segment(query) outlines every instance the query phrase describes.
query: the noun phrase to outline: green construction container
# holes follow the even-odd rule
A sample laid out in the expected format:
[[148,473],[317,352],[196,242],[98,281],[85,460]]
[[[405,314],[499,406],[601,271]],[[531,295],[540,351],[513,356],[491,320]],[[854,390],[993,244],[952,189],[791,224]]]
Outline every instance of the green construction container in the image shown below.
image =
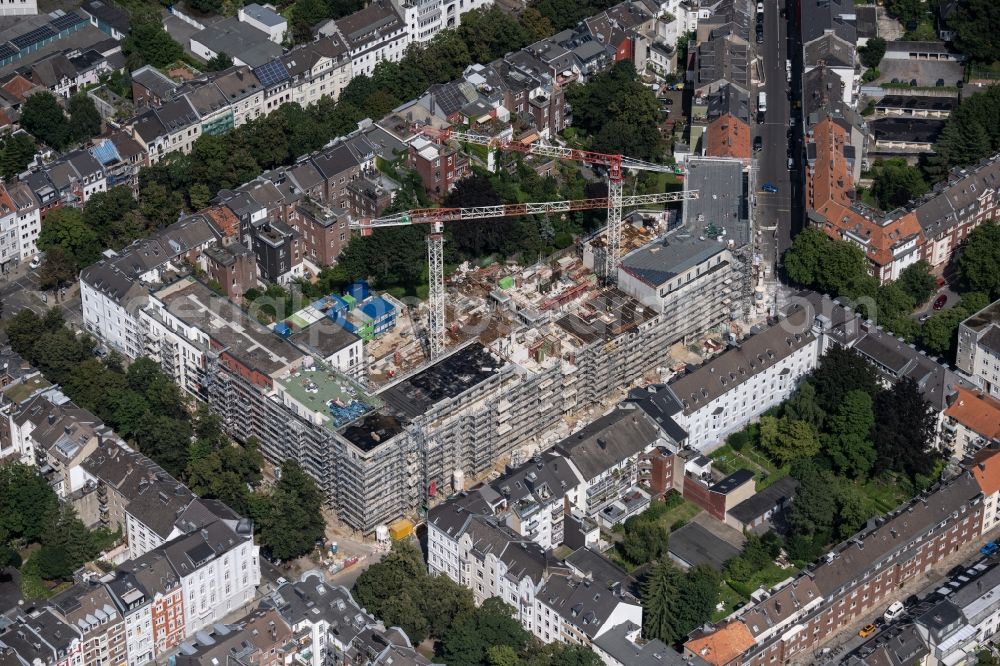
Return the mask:
[[343,294],[341,297],[348,306],[348,310],[352,310],[356,307],[357,301],[354,297],[348,294]]
[[507,276],[508,277],[501,278],[498,283],[500,288],[504,290],[509,290],[515,286],[515,281],[513,277]]

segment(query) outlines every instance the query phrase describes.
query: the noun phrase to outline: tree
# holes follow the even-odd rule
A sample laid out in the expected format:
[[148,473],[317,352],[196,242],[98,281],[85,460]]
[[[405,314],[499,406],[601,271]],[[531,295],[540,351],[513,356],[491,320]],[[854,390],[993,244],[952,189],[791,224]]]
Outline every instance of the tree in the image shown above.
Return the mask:
[[532,650],[523,662],[524,666],[601,666],[603,662],[594,651],[587,647],[580,645],[572,645],[559,642],[555,642],[539,646]]
[[72,561],[66,549],[61,546],[51,546],[45,545],[35,554],[34,559],[41,577],[47,580],[69,580],[72,576],[74,569]]
[[316,541],[324,537],[325,523],[322,513],[323,497],[314,480],[306,474],[297,461],[289,459],[281,465],[281,477],[270,494],[262,498],[255,509],[260,527],[261,542],[273,557],[285,560],[300,556],[313,549]]
[[189,6],[199,12],[207,14],[220,12],[222,8],[223,4],[222,0],[188,0]]
[[233,66],[234,63],[232,57],[224,52],[220,52],[208,61],[205,67],[206,71],[212,72],[225,70]]
[[541,14],[537,8],[528,6],[521,14],[520,19],[521,24],[527,32],[531,40],[538,40],[543,39],[555,33],[555,30],[550,20],[545,16]]
[[867,496],[849,484],[842,484],[837,495],[837,523],[836,534],[838,539],[846,539],[857,533],[878,510]]
[[819,405],[815,386],[810,381],[802,381],[795,392],[783,405],[783,417],[792,420],[800,420],[809,424],[818,431],[823,425],[825,414],[823,410]]
[[36,150],[35,142],[27,132],[17,132],[0,139],[0,177],[8,180],[23,172],[34,157]]
[[860,389],[855,389],[846,393],[837,410],[827,421],[827,435],[823,438],[825,452],[838,472],[852,478],[865,478],[874,464],[876,453],[870,439],[874,421],[873,401],[868,393]]
[[329,17],[329,9],[323,0],[297,0],[292,11],[291,19],[293,38],[296,43],[304,43],[312,40],[313,34],[312,29],[321,21]]
[[955,32],[954,43],[957,49],[976,61],[988,64],[1000,60],[1000,49],[996,37],[996,28],[1000,23],[1000,6],[990,0],[963,0],[948,21],[949,25]]
[[102,127],[102,119],[92,99],[85,93],[78,93],[69,100],[68,109],[70,117],[69,124],[70,137],[75,141],[82,141],[100,135]]
[[89,197],[83,209],[83,220],[96,234],[102,244],[118,250],[140,237],[146,229],[133,227],[134,219],[129,217],[130,213],[137,210],[138,204],[128,186],[119,185],[102,192],[95,193]]
[[777,418],[770,416],[762,416],[760,421],[761,435],[761,445],[775,460],[780,467],[799,457],[808,457],[816,454],[819,450],[819,441],[815,429],[806,421]]
[[71,139],[71,132],[69,123],[55,96],[51,93],[46,91],[30,95],[22,106],[20,123],[22,127],[42,142],[60,151],[68,145]]
[[891,210],[904,205],[927,192],[929,188],[923,178],[919,169],[909,166],[904,158],[893,158],[885,160],[877,160],[873,167],[873,180],[872,193],[879,205],[885,210]]
[[797,559],[812,560],[830,540],[837,508],[836,495],[831,491],[836,485],[829,471],[821,469],[812,459],[800,458],[792,464],[790,474],[799,484],[796,490],[795,496],[787,508],[785,514],[789,529],[788,549],[791,556]]
[[656,521],[645,518],[641,514],[627,519],[624,526],[624,535],[621,545],[622,551],[629,561],[639,564],[659,559],[666,551],[668,533],[666,529]]
[[177,221],[183,206],[183,199],[180,193],[172,190],[158,182],[152,181],[140,187],[140,211],[143,215],[154,227],[162,228]]
[[858,49],[862,62],[866,68],[877,68],[885,54],[887,47],[887,43],[885,39],[881,37],[873,37],[868,39],[866,45]]
[[183,47],[177,42],[163,29],[158,12],[137,10],[130,13],[130,34],[123,43],[123,50],[129,58],[129,69],[133,71],[145,63],[156,67],[166,67],[184,56]]
[[913,30],[917,25],[925,16],[928,10],[927,5],[925,0],[886,0],[885,4],[886,10],[892,16],[900,21],[907,30]]
[[670,560],[664,559],[652,569],[642,589],[643,625],[643,636],[649,639],[658,639],[668,644],[673,644],[683,636],[682,625],[681,595],[683,575]]
[[902,290],[912,298],[915,304],[921,304],[927,301],[936,289],[936,280],[931,271],[930,265],[923,259],[903,269],[896,283]]
[[924,399],[916,382],[905,376],[889,389],[879,394],[875,400],[875,425],[873,431],[873,438],[877,455],[874,469],[879,472],[892,471],[904,474],[914,481],[918,475],[928,475],[942,455],[936,444],[936,417],[930,403]]
[[704,564],[699,564],[689,570],[682,580],[678,612],[679,630],[682,635],[686,635],[706,622],[710,621],[718,603],[722,579],[719,573],[709,566]]
[[468,11],[463,14],[457,32],[467,46],[471,58],[476,62],[489,62],[510,52],[519,49],[529,42],[530,37],[525,28],[509,13],[495,6]]
[[13,463],[8,465],[0,466],[0,533],[5,534],[7,539],[15,539],[30,543],[39,541],[49,525],[56,520],[59,510],[57,497],[44,478],[32,468],[21,463]]
[[[488,651],[490,647],[507,646],[516,654],[522,654],[531,640],[531,636],[514,617],[514,609],[506,604],[499,597],[492,597],[485,600],[481,606],[472,613],[461,617],[444,635],[441,640],[441,654],[445,663],[451,666],[478,666],[485,663],[490,664]],[[504,653],[509,656],[510,651],[505,650],[500,652],[494,650],[494,657]]]
[[974,229],[969,235],[958,259],[958,270],[962,284],[967,290],[983,292],[991,299],[1000,298],[1000,272],[996,269],[1000,264],[1000,224],[996,221],[989,221]]
[[77,271],[97,261],[100,257],[102,249],[96,233],[84,221],[82,213],[78,208],[61,207],[49,211],[42,226],[37,243],[38,248],[45,252],[58,247],[71,259]]
[[791,248],[785,252],[782,259],[784,268],[790,280],[801,285],[813,288],[833,296],[847,296],[853,298],[872,290],[869,284],[873,279],[868,275],[866,258],[862,250],[852,243],[831,240],[821,229],[809,228],[796,235]]
[[822,358],[817,369],[812,372],[808,381],[815,386],[817,400],[821,408],[828,413],[835,412],[848,392],[857,389],[863,390],[870,396],[874,397],[880,390],[878,375],[870,365],[853,350],[834,345],[829,348]]
[[42,289],[52,289],[64,287],[74,281],[77,273],[76,265],[72,257],[63,249],[57,246],[50,249],[46,254],[44,262],[39,271],[40,285]]

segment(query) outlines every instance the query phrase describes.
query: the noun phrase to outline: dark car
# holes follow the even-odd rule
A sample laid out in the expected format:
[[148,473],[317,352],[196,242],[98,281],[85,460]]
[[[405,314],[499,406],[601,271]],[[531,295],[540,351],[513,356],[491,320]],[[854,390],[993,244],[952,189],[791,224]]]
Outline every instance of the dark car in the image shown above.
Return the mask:
[[753,152],[759,152],[762,148],[762,137],[758,135],[758,136],[754,137],[753,142]]
[[674,100],[671,98],[666,98],[664,101],[664,102],[667,106],[671,106],[674,104]]
[[761,191],[768,193],[778,193],[778,188],[774,185],[770,183],[764,183],[761,187]]
[[947,302],[947,295],[943,294],[936,298],[934,302],[932,308],[936,311],[943,309],[943,308]]

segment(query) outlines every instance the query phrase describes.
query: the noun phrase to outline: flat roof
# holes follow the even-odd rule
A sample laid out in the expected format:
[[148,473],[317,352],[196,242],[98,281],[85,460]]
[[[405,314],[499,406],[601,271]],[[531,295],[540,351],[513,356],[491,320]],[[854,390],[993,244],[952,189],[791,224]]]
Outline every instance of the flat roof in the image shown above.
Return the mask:
[[453,398],[498,373],[505,363],[491,353],[480,343],[474,342],[459,349],[442,359],[410,376],[406,377],[384,389],[378,395],[394,411],[408,419],[421,415],[438,402]]
[[291,335],[288,340],[298,347],[309,350],[320,355],[325,358],[329,357],[351,346],[360,340],[358,336],[348,331],[342,326],[324,317]]
[[361,386],[346,376],[310,359],[294,371],[275,380],[287,395],[306,408],[322,416],[327,427],[336,430],[350,424],[381,405],[380,401],[367,394]]
[[748,211],[744,184],[743,165],[739,160],[727,159],[701,159],[695,158],[688,161],[688,171],[685,180],[687,190],[699,190],[699,198],[686,201],[684,207],[684,226],[690,234],[697,236],[713,235],[709,226],[719,230],[725,230],[727,239],[732,239],[739,245],[745,244],[749,238]]
[[258,322],[236,304],[218,295],[205,285],[191,277],[186,277],[171,284],[154,293],[154,297],[161,301],[170,313],[185,323],[205,333],[226,352],[249,367],[271,376],[306,355]]
[[671,533],[668,542],[668,550],[671,555],[692,567],[701,564],[707,564],[717,571],[721,571],[727,561],[740,554],[738,549],[697,523],[692,522]]

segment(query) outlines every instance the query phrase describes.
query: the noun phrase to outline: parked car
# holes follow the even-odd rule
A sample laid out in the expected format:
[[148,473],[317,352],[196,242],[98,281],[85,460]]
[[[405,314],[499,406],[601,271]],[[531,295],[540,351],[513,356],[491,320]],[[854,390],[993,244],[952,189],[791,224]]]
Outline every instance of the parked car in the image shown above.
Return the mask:
[[990,556],[994,555],[1000,549],[1000,545],[995,542],[991,541],[981,547],[980,551],[983,555]]
[[936,298],[933,304],[933,310],[938,311],[942,309],[947,302],[947,295],[942,294]]
[[40,267],[42,263],[42,259],[39,255],[35,255],[32,259],[29,264],[30,269],[36,269]]
[[753,152],[759,152],[762,148],[762,137],[758,135],[758,136],[754,137],[753,142]]
[[861,629],[858,633],[859,637],[866,638],[877,632],[877,629],[874,624],[868,624]]
[[905,608],[903,602],[896,601],[889,606],[883,615],[883,618],[886,623],[891,623],[900,617],[905,612]]
[[761,191],[768,193],[778,193],[778,188],[774,185],[770,183],[764,183],[761,187]]

